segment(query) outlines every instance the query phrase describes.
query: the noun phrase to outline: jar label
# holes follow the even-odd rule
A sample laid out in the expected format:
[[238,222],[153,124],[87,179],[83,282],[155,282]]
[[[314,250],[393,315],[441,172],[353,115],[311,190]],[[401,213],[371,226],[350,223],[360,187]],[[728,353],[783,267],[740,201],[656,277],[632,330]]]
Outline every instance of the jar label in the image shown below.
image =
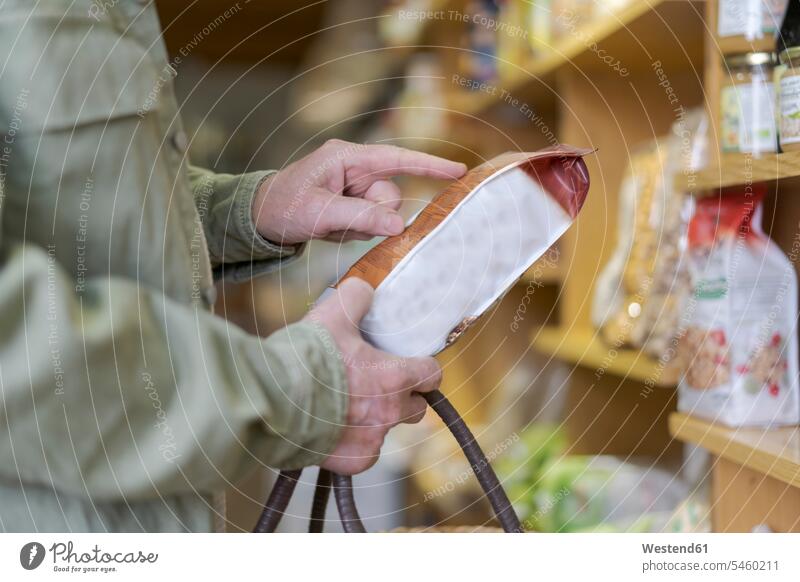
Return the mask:
[[796,143],[800,142],[800,75],[787,75],[782,78],[780,82],[780,140],[782,144]]
[[718,33],[719,37],[743,36],[749,40],[761,38],[766,34],[774,33],[779,27],[787,4],[787,0],[720,0],[718,16]]
[[749,153],[775,152],[777,136],[774,111],[774,88],[772,83],[766,81],[762,78],[754,77],[751,83],[723,87],[721,94],[721,139],[723,152]]

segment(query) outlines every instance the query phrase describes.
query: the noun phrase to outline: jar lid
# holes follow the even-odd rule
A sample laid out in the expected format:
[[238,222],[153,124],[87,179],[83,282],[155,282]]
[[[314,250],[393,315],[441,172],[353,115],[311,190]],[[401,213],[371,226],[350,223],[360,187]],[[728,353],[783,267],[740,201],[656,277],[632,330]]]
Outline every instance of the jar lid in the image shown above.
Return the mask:
[[737,68],[749,66],[771,65],[775,65],[777,62],[776,54],[773,52],[755,52],[751,53],[732,55],[725,58],[725,64],[730,68]]
[[780,53],[780,62],[783,64],[787,64],[793,61],[798,62],[800,59],[800,46],[793,46],[795,47],[790,47]]

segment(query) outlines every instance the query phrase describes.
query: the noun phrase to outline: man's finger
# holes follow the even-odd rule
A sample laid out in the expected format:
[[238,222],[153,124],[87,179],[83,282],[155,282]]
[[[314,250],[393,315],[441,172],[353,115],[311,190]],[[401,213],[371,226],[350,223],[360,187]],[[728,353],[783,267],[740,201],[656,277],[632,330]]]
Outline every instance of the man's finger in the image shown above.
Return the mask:
[[411,424],[415,424],[421,421],[424,417],[427,410],[427,403],[423,397],[420,394],[414,393],[409,395],[404,407],[403,418],[400,420],[404,423]]
[[353,241],[367,241],[373,239],[374,235],[363,234],[351,231],[333,231],[322,239],[331,242],[337,242],[337,243]]
[[444,179],[457,179],[464,175],[467,169],[466,165],[429,154],[410,150],[391,145],[369,145],[354,151],[343,160],[347,168],[357,170],[374,178],[386,178],[398,175],[410,175],[423,176]]
[[434,358],[428,357],[420,357],[416,358],[407,358],[404,360],[408,379],[408,386],[414,392],[425,393],[436,389],[440,386],[442,375],[441,368],[438,362]]
[[326,200],[326,205],[321,212],[314,230],[318,232],[327,233],[339,231],[351,231],[374,236],[390,236],[402,233],[404,229],[404,222],[401,216],[393,209],[371,201],[358,198],[337,196]]
[[370,185],[362,198],[382,205],[393,210],[398,210],[402,204],[402,194],[400,189],[395,183],[390,180],[377,180]]

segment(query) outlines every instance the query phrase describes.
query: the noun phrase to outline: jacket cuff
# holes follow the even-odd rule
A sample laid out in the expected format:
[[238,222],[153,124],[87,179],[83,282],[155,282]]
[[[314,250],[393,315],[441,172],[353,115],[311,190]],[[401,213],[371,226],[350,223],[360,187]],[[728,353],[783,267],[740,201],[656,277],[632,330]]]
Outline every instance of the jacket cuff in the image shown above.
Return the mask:
[[283,258],[277,258],[262,260],[237,262],[233,263],[223,263],[213,268],[213,276],[215,281],[221,281],[235,283],[241,283],[252,279],[278,270],[294,262],[300,258],[305,247],[305,243],[298,245],[296,253]]
[[253,203],[259,188],[266,179],[277,173],[276,169],[242,174],[234,196],[234,214],[236,218],[234,237],[246,244],[251,257],[256,260],[262,259],[283,258],[297,254],[301,245],[280,245],[267,240],[258,233],[253,215]]
[[304,321],[289,326],[270,336],[270,340],[282,344],[284,348],[281,360],[284,375],[288,380],[285,386],[286,396],[292,405],[291,412],[282,432],[276,432],[274,425],[266,428],[274,437],[270,456],[278,469],[295,469],[322,463],[332,452],[337,444],[347,420],[349,391],[343,359],[332,337],[324,326],[315,322]]
[[291,245],[280,245],[266,239],[259,234],[256,228],[252,209],[255,197],[262,183],[278,171],[271,170],[247,173],[237,177],[238,181],[233,198],[233,226],[226,235],[224,256],[228,259],[237,256],[237,260],[225,260],[214,268],[214,279],[237,283],[246,281],[282,268],[299,258],[303,253],[306,243]]

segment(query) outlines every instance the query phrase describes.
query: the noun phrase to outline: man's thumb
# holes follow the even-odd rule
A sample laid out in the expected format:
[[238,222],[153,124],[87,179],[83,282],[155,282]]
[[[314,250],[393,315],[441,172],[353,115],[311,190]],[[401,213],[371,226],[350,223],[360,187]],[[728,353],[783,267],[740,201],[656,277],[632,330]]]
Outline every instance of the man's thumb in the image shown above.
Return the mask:
[[373,299],[374,289],[365,281],[356,277],[348,277],[337,286],[337,299],[348,322],[355,327],[357,327],[370,308]]

